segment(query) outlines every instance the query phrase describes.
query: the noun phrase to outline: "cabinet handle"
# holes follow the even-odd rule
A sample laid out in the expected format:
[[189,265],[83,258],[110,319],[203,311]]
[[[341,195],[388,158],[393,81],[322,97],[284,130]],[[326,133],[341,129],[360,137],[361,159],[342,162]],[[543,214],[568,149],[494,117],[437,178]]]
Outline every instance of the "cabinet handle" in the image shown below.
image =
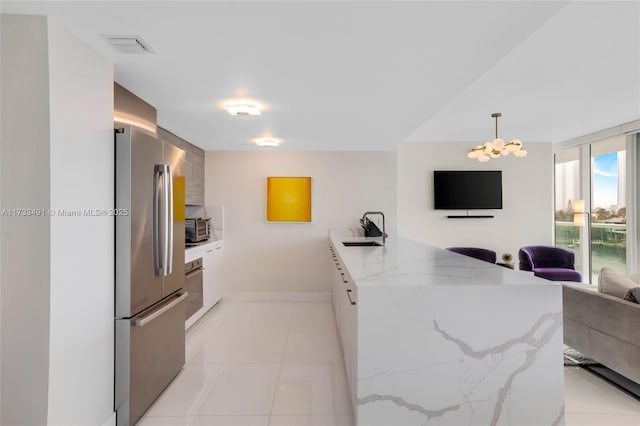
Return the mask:
[[215,250],[218,250],[222,248],[223,247],[216,247]]
[[352,299],[351,295],[352,291],[351,289],[347,289],[346,292],[351,305],[356,305],[356,302]]
[[206,251],[206,253],[210,253],[214,251],[211,249],[210,249]]
[[198,269],[193,271],[185,275],[185,279],[188,279],[198,274],[202,274],[205,268],[200,268]]

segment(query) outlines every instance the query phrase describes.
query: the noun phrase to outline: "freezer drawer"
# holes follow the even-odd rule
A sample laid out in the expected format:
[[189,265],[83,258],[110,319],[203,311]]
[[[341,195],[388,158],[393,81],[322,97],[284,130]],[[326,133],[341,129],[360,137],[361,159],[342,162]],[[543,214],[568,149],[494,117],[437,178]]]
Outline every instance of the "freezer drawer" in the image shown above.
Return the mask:
[[117,426],[134,425],[166,387],[181,370],[185,362],[185,339],[184,324],[187,293],[178,291],[157,305],[130,319],[116,320],[116,348],[115,408],[117,412]]

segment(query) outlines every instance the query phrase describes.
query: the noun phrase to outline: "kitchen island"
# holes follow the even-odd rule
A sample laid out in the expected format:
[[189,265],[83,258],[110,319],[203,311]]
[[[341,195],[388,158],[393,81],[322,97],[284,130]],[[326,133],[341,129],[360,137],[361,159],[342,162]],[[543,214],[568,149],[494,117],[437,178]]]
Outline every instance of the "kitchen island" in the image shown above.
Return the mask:
[[515,271],[424,244],[400,238],[388,240],[385,246],[345,247],[343,241],[362,241],[370,239],[330,234],[330,249],[334,271],[333,300],[357,425],[564,425],[564,395],[561,286],[520,271]]

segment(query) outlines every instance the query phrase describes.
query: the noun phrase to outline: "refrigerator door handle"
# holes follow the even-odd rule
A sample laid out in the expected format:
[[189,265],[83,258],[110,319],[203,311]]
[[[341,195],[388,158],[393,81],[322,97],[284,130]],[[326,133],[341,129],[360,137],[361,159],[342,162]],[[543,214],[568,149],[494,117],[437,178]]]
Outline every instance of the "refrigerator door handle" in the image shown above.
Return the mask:
[[176,298],[170,302],[145,317],[139,318],[134,321],[134,326],[138,327],[142,327],[151,322],[162,315],[187,298],[189,294],[188,292],[184,292]]
[[163,182],[161,181],[163,172],[163,165],[156,165],[154,169],[153,208],[153,228],[152,235],[153,261],[154,273],[159,276],[164,275],[164,267],[162,255],[163,253],[163,247],[161,235],[162,231],[162,219],[161,215],[162,210],[163,190]]
[[160,223],[158,231],[159,234],[160,246],[161,267],[160,268],[161,276],[168,276],[170,267],[168,264],[169,262],[169,241],[170,219],[169,215],[170,205],[170,194],[169,165],[163,164],[156,167],[160,169],[162,187],[160,203],[161,205]]
[[165,266],[166,276],[172,273],[174,237],[173,199],[173,172],[170,165],[166,165],[167,186],[166,213],[166,236],[165,241],[167,242],[166,249],[167,257],[166,255],[167,262]]

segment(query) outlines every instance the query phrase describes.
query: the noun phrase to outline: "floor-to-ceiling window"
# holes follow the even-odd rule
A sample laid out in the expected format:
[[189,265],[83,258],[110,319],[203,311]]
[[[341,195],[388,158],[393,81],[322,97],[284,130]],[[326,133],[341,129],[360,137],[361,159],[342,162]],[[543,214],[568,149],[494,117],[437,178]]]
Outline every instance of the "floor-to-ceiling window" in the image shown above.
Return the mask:
[[626,160],[625,137],[622,136],[591,144],[591,226],[592,282],[596,282],[600,269],[606,266],[621,274],[627,274],[626,261],[627,242],[626,233]]
[[573,204],[575,200],[580,199],[580,173],[579,148],[573,148],[556,153],[555,158],[555,245],[564,248],[574,251],[576,260],[576,270],[582,272],[582,260],[580,240],[580,229],[573,224]]
[[[639,138],[635,135],[622,134],[593,142],[581,144],[573,147],[555,152],[555,242],[556,246],[574,250],[576,257],[576,269],[582,273],[584,282],[596,283],[600,270],[604,267],[608,267],[623,275],[634,272],[638,262],[634,257],[638,247],[638,238],[628,238],[627,235],[634,235],[636,225],[629,225],[628,221],[635,223],[638,213],[634,207],[640,193],[636,180],[637,171]],[[585,207],[578,207],[583,201]]]

